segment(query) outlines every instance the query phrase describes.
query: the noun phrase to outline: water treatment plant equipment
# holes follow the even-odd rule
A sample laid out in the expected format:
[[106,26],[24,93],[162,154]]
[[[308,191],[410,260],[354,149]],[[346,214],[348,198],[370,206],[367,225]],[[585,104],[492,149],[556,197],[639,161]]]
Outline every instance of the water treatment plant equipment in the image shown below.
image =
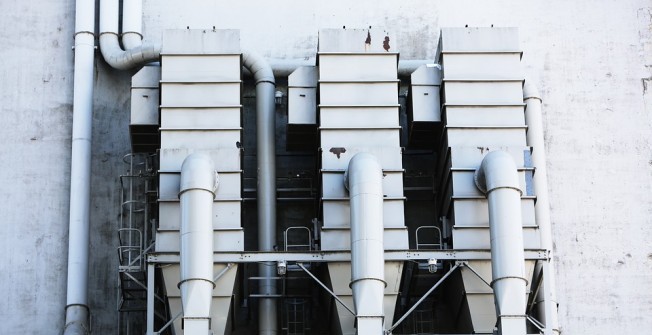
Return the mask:
[[[26,108],[3,135],[9,168],[3,180],[8,191],[0,207],[9,223],[3,237],[8,305],[0,310],[9,333],[114,334],[486,334],[641,333],[651,325],[650,262],[648,215],[650,205],[647,150],[652,139],[647,132],[647,78],[632,68],[643,63],[652,40],[645,7],[633,0],[619,7],[591,8],[565,20],[552,19],[574,5],[474,4],[464,8],[457,4],[379,2],[290,4],[224,4],[217,1],[191,0],[183,7],[168,1],[119,0],[77,1],[64,9],[53,5],[17,12],[5,9],[3,16],[29,12],[53,26],[50,33],[22,35],[3,52],[10,55],[17,46],[74,31],[69,59],[52,59],[52,65],[17,66],[19,57],[5,57],[3,108]],[[607,32],[594,21],[606,12],[634,15],[636,20],[616,20]],[[59,103],[63,112],[36,118],[31,107]],[[58,37],[33,56],[36,61],[58,50]],[[26,82],[41,70],[34,90],[41,99],[27,98]],[[643,94],[630,92],[629,78],[639,76]],[[637,167],[636,173],[624,171],[621,160]],[[612,81],[622,84],[612,92],[602,86]],[[589,42],[602,46],[601,52],[590,53]],[[41,180],[37,192],[29,192],[32,181]],[[25,80],[13,80],[14,72],[27,75]],[[626,119],[613,111],[628,108]],[[607,80],[591,76],[605,70]],[[30,6],[11,3],[8,9]],[[24,210],[27,203],[40,210]]]

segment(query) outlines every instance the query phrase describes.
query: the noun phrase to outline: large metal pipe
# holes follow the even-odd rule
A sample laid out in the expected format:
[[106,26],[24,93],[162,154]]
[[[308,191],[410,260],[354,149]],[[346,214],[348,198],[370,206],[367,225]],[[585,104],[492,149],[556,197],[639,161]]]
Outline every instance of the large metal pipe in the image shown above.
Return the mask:
[[91,157],[93,85],[94,79],[94,58],[95,4],[94,0],[76,0],[74,51],[73,119],[71,161],[68,264],[66,315],[64,334],[68,335],[89,334],[88,280],[89,252]]
[[143,37],[142,34],[142,24],[143,4],[143,0],[123,0],[123,9],[122,32],[122,43],[125,49],[128,50],[136,48],[141,46]]
[[[138,5],[138,0],[131,0],[124,5],[128,13],[126,19],[130,19],[126,24],[126,28],[130,30],[124,40],[126,47],[133,47],[125,51],[121,48],[118,36],[119,8],[119,0],[100,0],[100,34],[99,41],[101,52],[106,62],[114,68],[124,70],[132,68],[136,66],[159,60],[161,48],[159,44],[155,43],[143,43],[138,41],[134,35],[141,35],[138,31],[142,25],[142,3]],[[137,11],[140,7],[140,13],[130,13],[129,10],[135,8]]]
[[369,153],[358,153],[350,160],[345,177],[345,183],[349,191],[350,202],[351,248],[351,281],[350,286],[353,292],[353,298],[356,314],[357,334],[382,334],[384,317],[383,300],[386,283],[384,279],[383,210],[383,193],[382,186],[383,174],[381,166],[375,156]]
[[476,186],[488,197],[491,254],[492,258],[492,280],[491,285],[494,291],[494,295],[500,335],[521,335],[526,334],[526,290],[527,282],[525,278],[524,251],[521,209],[521,191],[519,185],[517,168],[511,156],[503,151],[492,151],[486,155],[475,174]]
[[533,178],[533,182],[537,198],[535,209],[535,215],[540,234],[541,246],[551,254],[547,263],[538,263],[535,271],[539,273],[543,272],[543,267],[547,267],[546,276],[536,298],[538,313],[546,328],[546,335],[558,334],[559,330],[554,271],[554,266],[552,234],[550,215],[550,205],[548,195],[548,189],[545,147],[542,116],[542,100],[536,86],[530,81],[526,81],[523,92],[526,105],[525,120],[528,126],[527,139],[528,145],[532,147],[532,162],[536,169]]
[[[243,64],[252,74],[256,82],[256,113],[258,178],[257,193],[258,225],[258,246],[260,251],[273,251],[276,244],[276,182],[275,159],[275,104],[274,100],[275,88],[275,80],[272,69],[264,58],[252,52],[243,52]],[[269,335],[278,334],[276,302],[275,298],[260,298],[259,303],[259,334]],[[274,262],[264,262],[259,265],[259,276],[265,278],[260,281],[260,294],[272,296],[276,294],[275,282],[272,278],[276,276],[276,266]]]
[[216,190],[218,185],[217,174],[213,168],[214,164],[208,155],[201,153],[193,153],[187,157],[182,164],[179,195],[181,212],[180,243],[180,279],[179,286],[181,294],[183,313],[184,334],[205,335],[210,334],[210,323],[212,292],[215,286],[213,279],[213,245],[212,208]]

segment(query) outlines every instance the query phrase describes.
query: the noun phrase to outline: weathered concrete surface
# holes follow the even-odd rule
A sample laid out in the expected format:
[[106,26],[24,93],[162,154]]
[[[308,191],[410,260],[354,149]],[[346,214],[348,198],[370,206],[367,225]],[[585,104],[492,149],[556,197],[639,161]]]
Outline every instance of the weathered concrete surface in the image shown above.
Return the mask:
[[[315,58],[318,28],[384,26],[397,36],[397,46],[403,59],[433,58],[440,26],[519,26],[526,72],[539,86],[543,94],[554,235],[557,261],[557,278],[561,327],[566,334],[644,334],[652,327],[652,150],[652,31],[652,4],[647,0],[561,1],[356,1],[252,1],[248,2],[193,0],[186,1],[146,0],[145,9],[146,36],[158,37],[163,28],[241,28],[243,48],[251,48],[271,58]],[[0,134],[0,224],[0,286],[5,288],[5,302],[0,305],[0,318],[6,331],[24,334],[58,334],[63,325],[66,274],[72,87],[72,46],[74,1],[47,2],[0,0],[0,22],[4,23],[0,38],[0,91],[2,130]],[[121,156],[128,152],[127,132],[129,73],[113,71],[98,59],[96,77],[93,172],[92,227],[90,304],[92,309],[94,334],[116,333],[116,269],[115,232],[118,209],[117,177],[122,170]]]

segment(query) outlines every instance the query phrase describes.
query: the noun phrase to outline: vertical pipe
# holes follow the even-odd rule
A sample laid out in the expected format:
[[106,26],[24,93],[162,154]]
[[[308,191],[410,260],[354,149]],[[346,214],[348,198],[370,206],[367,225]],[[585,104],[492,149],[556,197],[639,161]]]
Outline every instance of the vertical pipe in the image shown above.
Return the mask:
[[382,334],[384,317],[383,303],[384,291],[386,284],[384,280],[383,209],[383,193],[382,186],[383,174],[381,166],[373,155],[368,153],[359,153],[354,156],[349,163],[345,178],[345,182],[349,191],[350,203],[351,247],[351,282],[357,325],[357,334]]
[[185,158],[181,170],[180,191],[179,195],[181,211],[180,244],[180,279],[179,286],[181,294],[184,330],[184,334],[203,335],[210,335],[210,313],[212,298],[212,291],[215,286],[213,279],[213,243],[212,208],[217,186],[217,175],[213,168],[214,164],[208,155],[201,153],[194,153]]
[[[252,74],[256,82],[256,108],[257,152],[258,179],[257,192],[258,226],[258,246],[260,251],[273,251],[276,244],[276,182],[275,159],[275,104],[274,100],[275,88],[275,79],[271,68],[264,58],[254,53],[247,52],[243,53],[243,64]],[[275,298],[260,298],[259,303],[259,335],[271,335],[278,334],[276,302]],[[276,277],[276,267],[274,262],[264,262],[259,265],[259,276],[265,278],[260,281],[260,293],[264,295],[276,295],[275,281],[271,278]]]
[[[546,164],[547,160],[545,151],[542,115],[542,101],[536,86],[527,80],[524,87],[524,100],[526,104],[525,121],[528,126],[527,139],[528,145],[532,147],[532,162],[536,169],[533,179],[537,200],[535,207],[535,217],[539,228],[542,247],[551,253],[547,265],[549,269],[548,276],[544,277],[543,285],[536,298],[538,313],[545,326],[545,335],[559,334],[557,305],[554,272],[554,265],[552,235],[550,215],[550,205],[548,195],[547,171]],[[543,264],[538,264],[536,272],[542,271]]]
[[142,0],[124,0],[123,3],[122,37],[122,42],[125,49],[128,50],[138,47],[142,45],[142,18],[143,4]]
[[521,335],[526,334],[525,314],[526,310],[526,290],[527,282],[525,278],[523,237],[521,211],[521,191],[519,185],[517,168],[511,156],[503,151],[493,151],[486,155],[475,175],[475,181],[478,188],[487,195],[488,200],[492,267],[492,288],[493,288],[500,335]]
[[147,294],[146,329],[146,335],[154,335],[154,312],[155,294],[154,290],[155,282],[155,263],[147,263]]
[[76,0],[75,29],[73,107],[70,204],[68,261],[66,318],[64,334],[88,334],[89,330],[88,283],[88,276],[90,208],[91,152],[93,83],[94,79],[94,57],[95,1],[89,0]]

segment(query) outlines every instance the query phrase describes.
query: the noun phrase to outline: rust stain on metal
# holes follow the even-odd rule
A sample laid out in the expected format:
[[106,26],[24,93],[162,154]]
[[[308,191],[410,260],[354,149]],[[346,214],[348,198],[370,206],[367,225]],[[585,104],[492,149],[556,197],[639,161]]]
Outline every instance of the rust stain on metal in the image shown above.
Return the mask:
[[368,34],[365,41],[365,44],[369,44],[370,46],[371,42],[371,36],[369,31],[368,30]]
[[476,148],[481,152],[479,153],[484,154],[485,151],[489,152],[487,151],[491,150],[487,147],[483,147],[480,146]]
[[389,36],[385,36],[383,43],[383,47],[385,51],[389,51],[390,50],[390,46],[389,43],[390,39]]
[[336,155],[339,160],[340,156],[340,155],[346,152],[346,149],[343,147],[333,147],[328,151]]

